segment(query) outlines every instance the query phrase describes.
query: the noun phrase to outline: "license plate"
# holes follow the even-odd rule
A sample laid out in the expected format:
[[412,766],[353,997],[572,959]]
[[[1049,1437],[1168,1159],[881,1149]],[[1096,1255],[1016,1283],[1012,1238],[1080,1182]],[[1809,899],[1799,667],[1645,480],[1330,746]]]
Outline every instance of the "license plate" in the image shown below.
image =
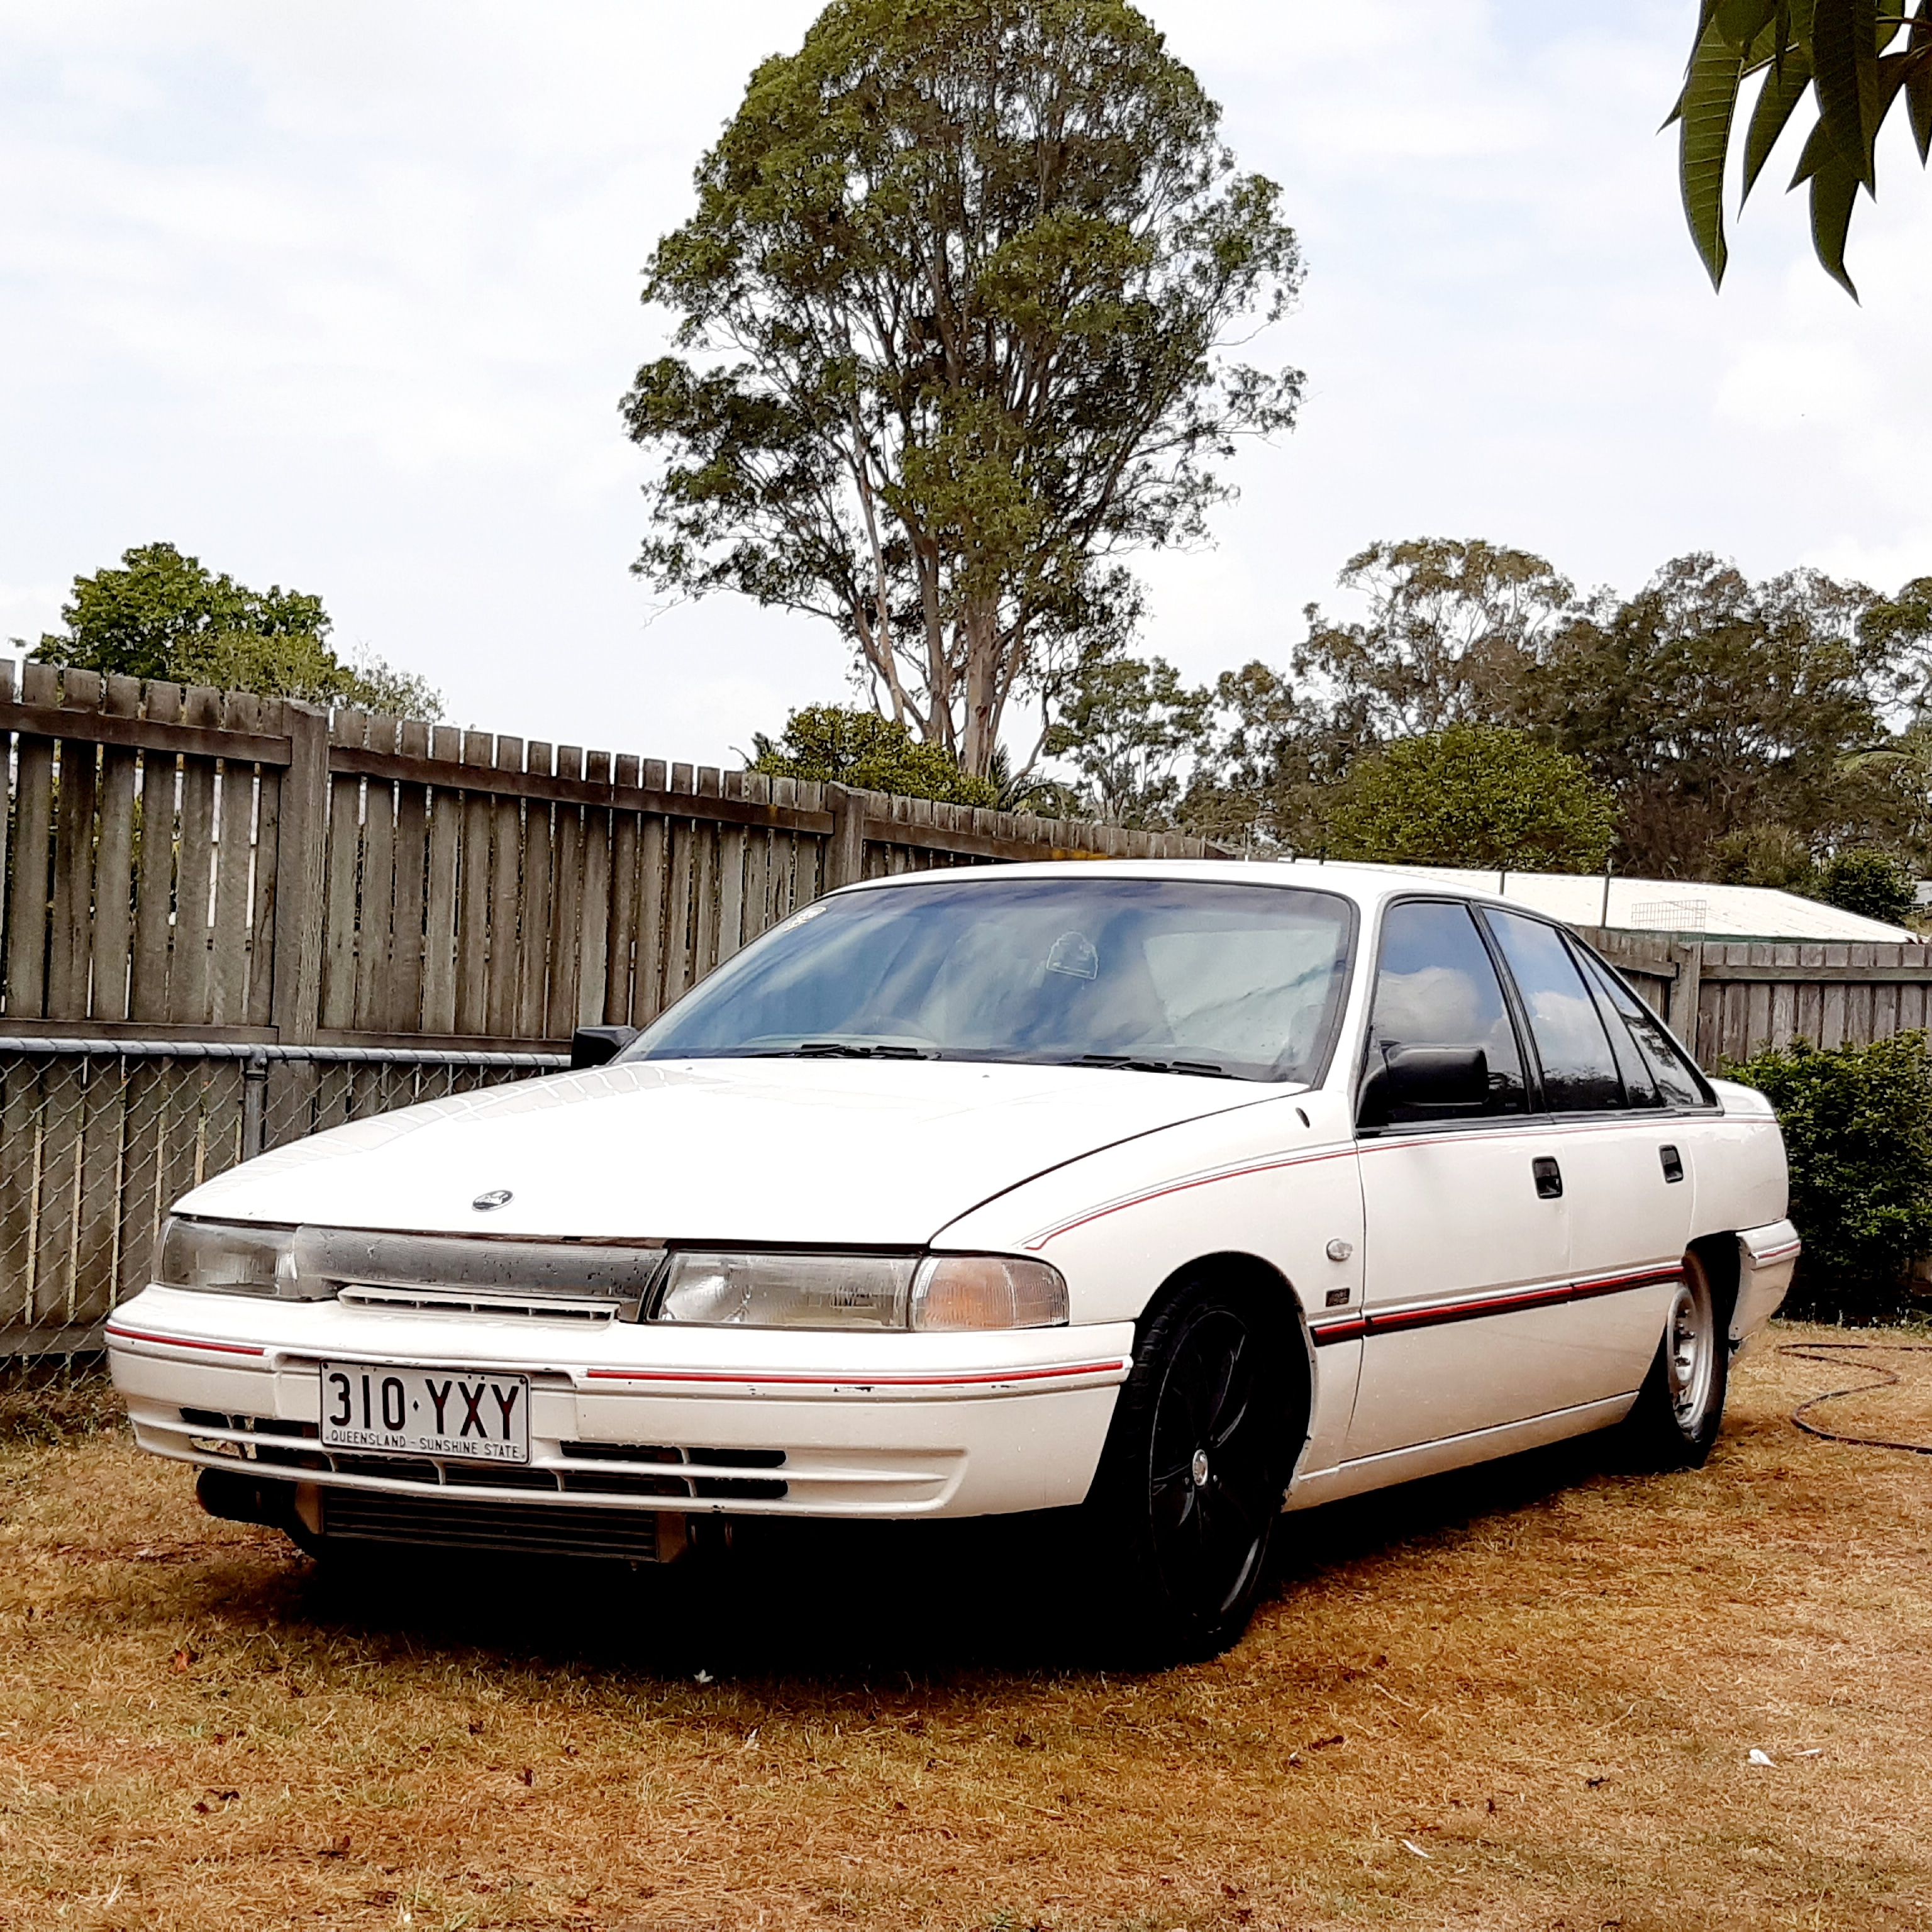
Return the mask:
[[321,1441],[322,1447],[523,1465],[530,1460],[529,1379],[523,1376],[384,1365],[323,1363],[321,1368]]

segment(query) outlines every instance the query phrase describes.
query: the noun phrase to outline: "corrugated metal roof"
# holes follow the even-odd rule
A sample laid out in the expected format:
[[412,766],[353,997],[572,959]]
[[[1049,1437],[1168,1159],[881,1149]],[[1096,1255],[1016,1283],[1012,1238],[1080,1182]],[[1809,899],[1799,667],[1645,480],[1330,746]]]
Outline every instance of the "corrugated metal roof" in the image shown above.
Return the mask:
[[1772,889],[1696,881],[1612,878],[1606,884],[1604,877],[1422,867],[1362,866],[1361,871],[1406,873],[1516,901],[1571,925],[1673,934],[1690,938],[1837,943],[1918,943],[1919,936],[1908,929],[1866,918],[1810,898]]

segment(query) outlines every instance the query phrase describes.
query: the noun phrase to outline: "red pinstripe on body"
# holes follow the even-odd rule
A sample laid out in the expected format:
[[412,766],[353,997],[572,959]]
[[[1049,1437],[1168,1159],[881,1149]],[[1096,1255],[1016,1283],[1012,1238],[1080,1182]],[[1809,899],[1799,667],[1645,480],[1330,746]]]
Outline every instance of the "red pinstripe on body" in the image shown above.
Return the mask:
[[231,1353],[258,1357],[265,1355],[268,1351],[264,1347],[139,1331],[110,1325],[104,1331],[110,1338],[196,1350]]
[[754,1370],[724,1371],[676,1370],[650,1367],[588,1369],[585,1372],[588,1378],[640,1380],[664,1382],[830,1387],[952,1387],[1039,1381],[1105,1373],[1124,1373],[1131,1365],[1126,1360],[1117,1360],[942,1375],[910,1376],[851,1372],[832,1374],[767,1372]]
[[1499,1294],[1439,1300],[1387,1310],[1370,1310],[1334,1322],[1311,1323],[1310,1334],[1317,1347],[1379,1334],[1400,1332],[1570,1303],[1669,1283],[1682,1279],[1681,1264],[1628,1271],[1579,1282],[1559,1282]]

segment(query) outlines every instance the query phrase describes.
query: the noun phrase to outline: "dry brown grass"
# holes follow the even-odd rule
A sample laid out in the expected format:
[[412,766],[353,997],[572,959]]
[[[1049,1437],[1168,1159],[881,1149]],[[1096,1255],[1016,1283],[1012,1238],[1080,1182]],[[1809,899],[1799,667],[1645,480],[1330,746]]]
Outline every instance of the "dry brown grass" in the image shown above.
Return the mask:
[[[1727,1435],[1706,1471],[1648,1479],[1609,1473],[1594,1450],[1556,1453],[1291,1522],[1282,1576],[1247,1640],[1217,1664],[1137,1677],[1096,1668],[1067,1589],[1041,1583],[1038,1551],[1010,1528],[781,1538],[717,1578],[542,1576],[495,1585],[476,1568],[387,1569],[370,1602],[345,1600],[276,1538],[198,1516],[183,1472],[138,1456],[118,1432],[0,1447],[0,1925],[41,1928],[475,1927],[1004,1928],[1232,1932],[1238,1928],[1916,1928],[1932,1924],[1932,1574],[1927,1546],[1932,1460],[1810,1441],[1785,1419],[1796,1400],[1833,1383],[1833,1369],[1767,1354],[1739,1371]],[[1932,1442],[1932,1355],[1917,1355],[1902,1388],[1844,1406],[1843,1423]]]

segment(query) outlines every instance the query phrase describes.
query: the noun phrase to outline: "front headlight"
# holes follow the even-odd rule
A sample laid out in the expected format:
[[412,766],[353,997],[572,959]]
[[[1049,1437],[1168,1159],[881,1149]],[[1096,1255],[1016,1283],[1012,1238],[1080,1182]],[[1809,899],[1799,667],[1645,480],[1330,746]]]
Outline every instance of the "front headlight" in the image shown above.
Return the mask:
[[652,1319],[668,1323],[766,1328],[902,1329],[917,1260],[910,1256],[677,1251],[671,1256]]
[[1070,1320],[1066,1286],[1058,1271],[1043,1262],[990,1256],[910,1256],[682,1250],[672,1253],[650,1319],[668,1323],[767,1328],[963,1330],[1064,1325]]
[[295,1246],[298,1231],[295,1228],[218,1222],[172,1216],[164,1225],[155,1266],[155,1280],[171,1287],[300,1300],[328,1298],[335,1294],[337,1283],[317,1282],[305,1283],[298,1278]]

